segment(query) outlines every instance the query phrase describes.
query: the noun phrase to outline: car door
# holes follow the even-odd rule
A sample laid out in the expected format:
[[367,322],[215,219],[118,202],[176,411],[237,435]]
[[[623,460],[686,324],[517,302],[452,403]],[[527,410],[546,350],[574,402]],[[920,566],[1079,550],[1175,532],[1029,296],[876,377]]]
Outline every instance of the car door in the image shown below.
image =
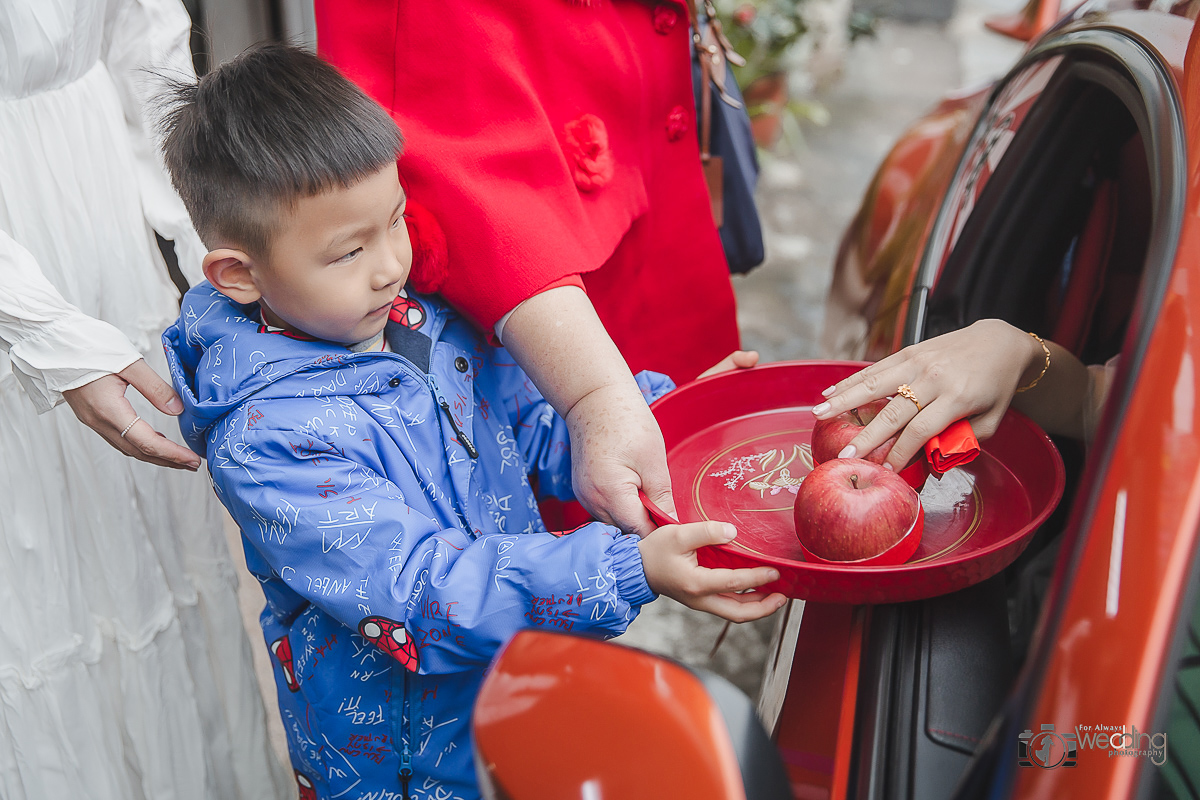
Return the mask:
[[975,797],[1011,784],[1017,741],[993,739],[981,750],[987,731],[1004,707],[1021,708],[1013,687],[1032,693],[1031,674],[1047,644],[1033,635],[1069,596],[1076,547],[1090,534],[1089,522],[1176,260],[1186,196],[1185,133],[1178,81],[1191,21],[1165,22],[1151,11],[1117,11],[1064,27],[1037,44],[994,90],[961,157],[917,269],[903,325],[905,345],[994,316],[1064,344],[1087,363],[1103,364],[1119,354],[1120,370],[1099,437],[1086,452],[1078,443],[1058,441],[1069,471],[1065,499],[1022,556],[1006,572],[955,596],[872,609],[864,629],[855,730],[847,796],[865,799]]

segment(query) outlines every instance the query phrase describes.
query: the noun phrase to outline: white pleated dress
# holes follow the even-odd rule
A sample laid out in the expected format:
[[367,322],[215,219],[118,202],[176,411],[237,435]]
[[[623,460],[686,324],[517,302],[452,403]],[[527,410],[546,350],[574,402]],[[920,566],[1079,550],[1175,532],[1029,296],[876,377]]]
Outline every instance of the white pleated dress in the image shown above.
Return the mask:
[[[184,266],[195,276],[201,247],[159,165],[141,111],[148,66],[188,70],[186,14],[176,0],[1,0],[0,5],[0,798],[11,800],[249,799],[287,797],[285,778],[267,743],[263,708],[236,602],[234,576],[215,499],[204,475],[157,468],[126,458],[75,419],[60,394],[144,357],[161,376],[167,374],[158,336],[177,314],[176,296],[154,242],[153,229],[175,240]],[[177,425],[129,390],[136,409],[161,431],[178,439]]]

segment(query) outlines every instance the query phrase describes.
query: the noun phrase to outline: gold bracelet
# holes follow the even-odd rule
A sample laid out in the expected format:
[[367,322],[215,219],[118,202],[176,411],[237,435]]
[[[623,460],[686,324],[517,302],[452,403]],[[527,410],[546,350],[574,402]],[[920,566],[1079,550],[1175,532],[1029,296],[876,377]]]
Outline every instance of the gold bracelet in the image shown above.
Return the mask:
[[1051,354],[1047,345],[1043,339],[1035,333],[1027,332],[1029,336],[1033,337],[1041,346],[1045,355],[1045,361],[1042,369],[1039,375],[1031,382],[1026,386],[1017,388],[1016,393],[1025,392],[1035,387],[1038,383],[1046,374],[1050,366],[1051,360]]

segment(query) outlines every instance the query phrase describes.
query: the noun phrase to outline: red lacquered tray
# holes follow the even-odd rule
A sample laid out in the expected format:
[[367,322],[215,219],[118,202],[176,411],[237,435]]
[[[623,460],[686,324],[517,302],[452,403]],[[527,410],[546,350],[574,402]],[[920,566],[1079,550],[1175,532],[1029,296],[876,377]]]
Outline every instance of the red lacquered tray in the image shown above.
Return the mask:
[[727,372],[687,384],[652,405],[665,437],[676,505],[681,521],[720,520],[734,523],[740,532],[735,543],[702,549],[699,562],[710,567],[774,566],[781,572],[780,580],[764,589],[819,602],[867,604],[902,602],[932,597],[961,589],[990,577],[1014,561],[1062,496],[1065,476],[1061,458],[1046,434],[1024,416],[1010,410],[994,437],[982,443],[980,457],[937,478],[929,477],[920,493],[925,516],[923,540],[913,557],[903,565],[875,567],[828,565],[805,562],[795,532],[792,511],[797,485],[812,468],[810,437],[814,420],[810,409],[823,399],[819,392],[866,365],[854,362],[778,362],[753,369]]

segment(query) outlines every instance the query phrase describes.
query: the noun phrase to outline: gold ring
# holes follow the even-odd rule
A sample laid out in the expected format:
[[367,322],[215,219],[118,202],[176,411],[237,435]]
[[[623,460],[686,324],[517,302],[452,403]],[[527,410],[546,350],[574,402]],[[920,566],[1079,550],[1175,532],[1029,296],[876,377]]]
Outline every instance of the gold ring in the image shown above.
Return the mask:
[[896,389],[896,394],[912,402],[917,408],[918,413],[923,409],[922,405],[909,385],[903,384]]

